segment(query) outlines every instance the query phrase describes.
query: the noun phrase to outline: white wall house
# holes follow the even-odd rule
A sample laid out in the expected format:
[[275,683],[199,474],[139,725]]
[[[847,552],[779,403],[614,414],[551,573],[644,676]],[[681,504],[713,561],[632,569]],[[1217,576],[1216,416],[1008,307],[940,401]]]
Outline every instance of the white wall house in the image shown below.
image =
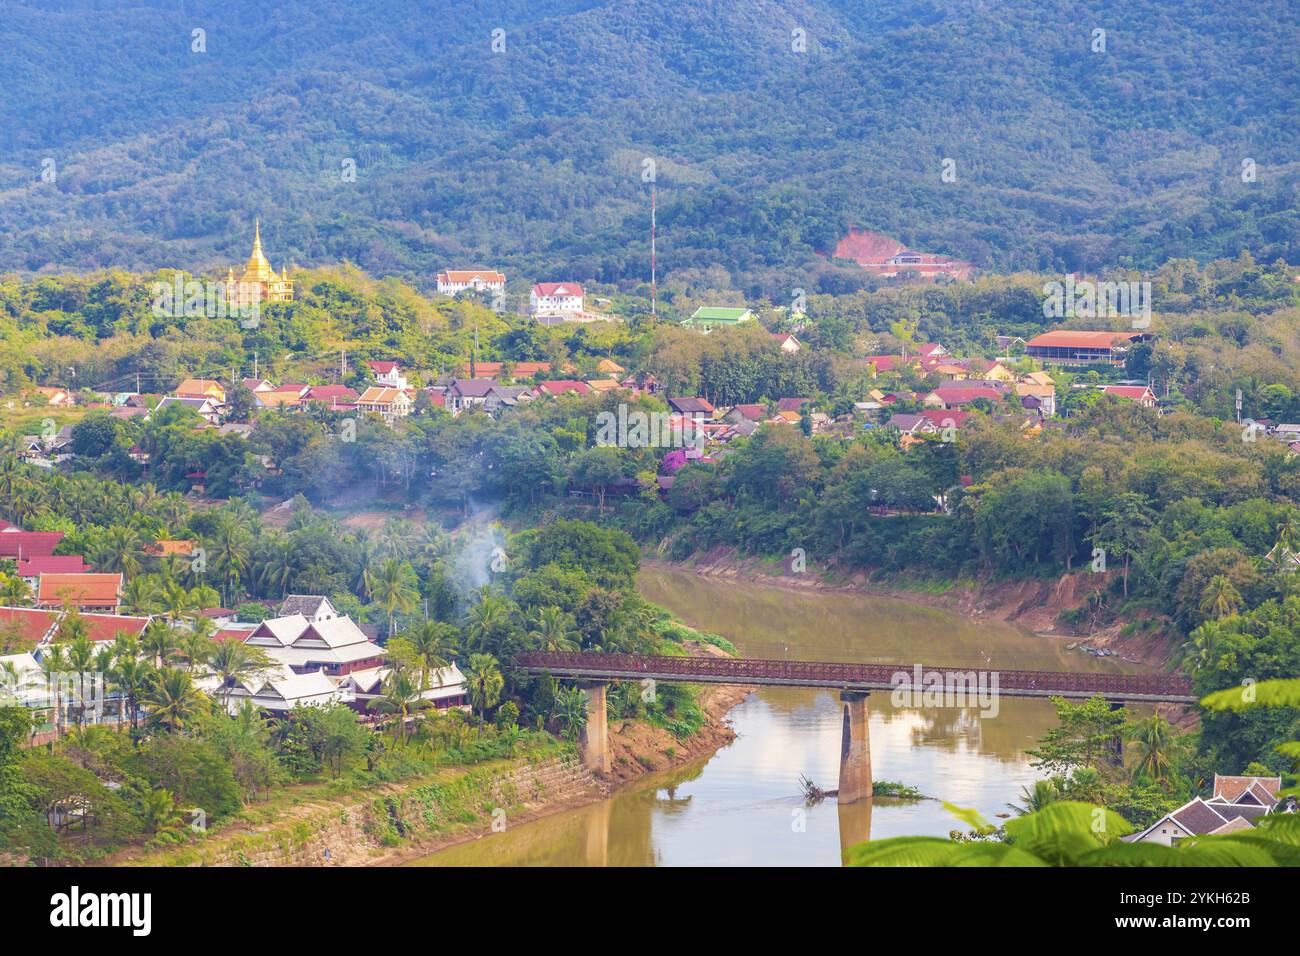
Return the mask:
[[449,270],[437,274],[437,291],[442,294],[453,295],[464,291],[505,293],[505,274],[491,270]]
[[580,313],[584,311],[584,291],[581,285],[576,283],[538,283],[533,286],[530,295],[530,309],[534,315],[550,315],[566,313]]

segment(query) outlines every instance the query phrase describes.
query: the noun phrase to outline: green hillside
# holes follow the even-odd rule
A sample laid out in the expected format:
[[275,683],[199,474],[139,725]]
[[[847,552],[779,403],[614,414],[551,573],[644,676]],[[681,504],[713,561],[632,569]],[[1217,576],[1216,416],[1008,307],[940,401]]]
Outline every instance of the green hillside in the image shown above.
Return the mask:
[[[431,7],[411,0],[196,4],[141,0],[128,7],[84,0],[8,5],[0,24],[6,91],[0,110],[0,270],[219,268],[246,257],[252,217],[260,213],[271,259],[309,266],[349,259],[372,273],[399,275],[427,287],[435,270],[451,265],[498,264],[516,277],[638,280],[648,273],[648,193],[642,160],[657,162],[661,269],[670,284],[848,291],[864,279],[819,257],[851,223],[994,269],[1078,270],[1252,252],[1257,260],[1300,259],[1300,219],[1295,211],[1300,133],[1294,105],[1300,72],[1294,9],[1273,0],[1242,9],[1226,2],[972,2],[683,0],[668,7],[647,1],[552,0]],[[1242,182],[1242,160],[1255,160],[1256,181]],[[191,52],[194,29],[204,29],[206,52]],[[1094,29],[1106,29],[1106,52],[1093,52]],[[941,181],[944,159],[955,161],[956,182]],[[806,50],[791,49],[794,30],[805,30]],[[504,30],[504,52],[492,51],[495,29]]]

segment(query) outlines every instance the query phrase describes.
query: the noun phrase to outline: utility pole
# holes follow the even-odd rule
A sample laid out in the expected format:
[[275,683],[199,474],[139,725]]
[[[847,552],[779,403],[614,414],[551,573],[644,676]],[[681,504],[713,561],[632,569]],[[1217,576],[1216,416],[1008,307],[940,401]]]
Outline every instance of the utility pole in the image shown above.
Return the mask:
[[256,382],[258,375],[258,361],[257,354],[255,351],[254,356],[254,373],[253,377]]
[[651,245],[651,265],[652,305],[652,316],[657,316],[657,277],[656,244],[657,223],[656,212],[656,191],[655,184],[652,180],[652,212]]
[[340,382],[342,382],[346,375],[346,365],[345,348],[340,347],[340,372],[339,374]]

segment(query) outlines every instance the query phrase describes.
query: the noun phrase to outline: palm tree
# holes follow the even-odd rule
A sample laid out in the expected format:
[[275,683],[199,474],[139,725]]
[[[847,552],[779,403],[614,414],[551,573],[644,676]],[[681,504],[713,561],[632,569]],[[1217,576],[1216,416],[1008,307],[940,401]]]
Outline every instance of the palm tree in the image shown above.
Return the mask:
[[1022,787],[1020,804],[1007,804],[1008,808],[1018,815],[1023,815],[1041,810],[1048,804],[1060,799],[1060,790],[1056,781],[1051,779],[1035,781],[1031,790],[1028,786]]
[[398,610],[409,612],[414,606],[419,597],[416,577],[410,565],[396,559],[388,559],[381,564],[376,572],[366,571],[366,590],[371,599],[385,609],[388,617],[388,635],[394,634],[394,613]]
[[422,691],[403,669],[394,667],[383,683],[381,696],[371,701],[369,706],[373,709],[387,713],[394,713],[398,715],[398,727],[397,736],[400,743],[404,746],[406,739],[406,725],[409,714],[414,710],[428,705]]
[[108,673],[109,682],[123,698],[130,712],[130,723],[133,731],[138,727],[139,704],[143,695],[153,682],[153,669],[147,661],[141,659],[133,652],[124,652],[117,654],[115,665]]
[[134,577],[141,569],[144,552],[144,540],[139,531],[128,526],[114,525],[105,531],[98,545],[92,553],[91,561],[102,572],[118,572],[128,579]]
[[466,632],[469,639],[469,645],[484,653],[491,651],[498,650],[496,638],[501,631],[509,625],[509,608],[504,598],[485,587],[481,593],[479,603],[470,609],[466,626]]
[[1161,785],[1166,783],[1172,766],[1171,753],[1175,738],[1172,726],[1161,714],[1154,714],[1149,717],[1135,722],[1125,729],[1125,735],[1136,743],[1137,760],[1133,769],[1135,776],[1144,774]]
[[1201,613],[1211,619],[1218,619],[1235,613],[1244,603],[1242,596],[1226,575],[1216,575],[1207,584],[1203,592],[1200,607]]
[[142,650],[152,655],[154,659],[154,667],[159,668],[163,667],[164,663],[175,651],[178,645],[178,636],[175,630],[162,619],[154,619],[146,627],[141,644]]
[[183,585],[176,581],[169,581],[165,584],[160,597],[160,606],[167,619],[173,627],[193,610],[190,594]]
[[571,615],[556,606],[541,608],[537,615],[534,629],[529,632],[529,636],[541,650],[549,652],[566,651],[577,651],[579,646],[576,640],[576,626]]
[[498,701],[504,686],[504,679],[499,668],[499,662],[494,656],[484,653],[471,654],[464,670],[466,685],[471,702],[478,708],[479,718],[478,731],[480,736],[483,728],[486,709],[495,705]]
[[160,593],[157,576],[146,574],[131,578],[123,588],[123,604],[126,610],[139,614],[149,614],[157,608],[160,597]]
[[245,677],[251,677],[271,666],[271,661],[261,650],[240,641],[228,640],[216,644],[207,662],[209,668],[220,678],[222,710],[228,710],[229,695],[233,685]]
[[288,594],[290,585],[298,571],[297,565],[299,552],[293,540],[284,535],[277,535],[270,544],[257,575],[257,583],[263,594],[278,592],[282,599]]
[[419,623],[404,635],[416,654],[418,667],[418,686],[423,690],[429,688],[429,677],[431,673],[438,674],[439,686],[442,686],[442,677],[439,672],[451,664],[455,651],[456,627],[446,623],[426,620]]
[[60,736],[62,721],[60,691],[60,673],[66,669],[63,646],[56,643],[49,647],[47,651],[41,657],[40,666],[48,688],[50,692],[51,717],[56,741]]
[[76,724],[79,728],[85,720],[88,703],[86,692],[86,681],[92,678],[92,666],[96,655],[95,646],[84,633],[80,633],[65,646],[67,670],[75,676],[70,686],[76,701]]
[[23,607],[31,600],[31,592],[25,581],[20,576],[4,576],[3,583],[0,587],[0,604],[12,607]]
[[204,665],[208,662],[215,649],[214,643],[205,631],[211,630],[210,620],[204,617],[197,620],[207,622],[206,627],[202,625],[197,629],[190,630],[182,633],[177,642],[177,649],[186,662],[186,668],[191,671]]
[[149,724],[168,732],[176,732],[184,728],[200,709],[203,701],[202,695],[194,686],[190,674],[175,667],[156,672],[145,693],[144,702],[149,712]]
[[235,587],[247,571],[251,534],[246,526],[240,522],[235,510],[223,512],[218,519],[211,544],[207,551],[212,561],[215,572],[221,575],[224,583],[223,600],[227,602],[224,606],[234,607]]

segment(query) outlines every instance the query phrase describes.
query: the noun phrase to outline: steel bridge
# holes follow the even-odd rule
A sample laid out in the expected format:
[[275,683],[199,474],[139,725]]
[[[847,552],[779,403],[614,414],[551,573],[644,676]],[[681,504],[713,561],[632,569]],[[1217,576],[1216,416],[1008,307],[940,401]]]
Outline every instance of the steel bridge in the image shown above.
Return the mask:
[[1036,671],[926,666],[922,664],[853,663],[557,652],[526,652],[516,659],[520,668],[529,673],[548,673],[557,678],[591,681],[644,680],[671,682],[812,687],[861,692],[945,688],[978,688],[1009,697],[1087,699],[1099,695],[1110,701],[1190,704],[1196,702],[1190,678],[1179,675]]

